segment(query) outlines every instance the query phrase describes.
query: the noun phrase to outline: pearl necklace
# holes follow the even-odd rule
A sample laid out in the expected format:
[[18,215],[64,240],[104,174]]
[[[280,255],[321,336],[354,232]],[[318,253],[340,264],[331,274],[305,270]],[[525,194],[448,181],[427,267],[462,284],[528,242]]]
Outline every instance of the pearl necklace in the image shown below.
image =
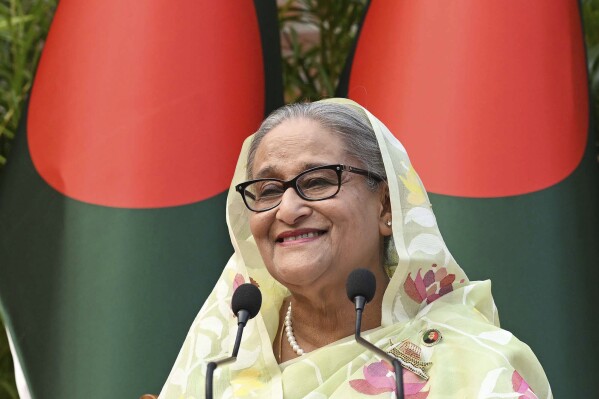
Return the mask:
[[284,324],[288,342],[293,350],[298,356],[302,356],[304,354],[304,350],[299,346],[295,338],[293,331],[291,316],[291,301],[290,301],[287,312],[285,318]]

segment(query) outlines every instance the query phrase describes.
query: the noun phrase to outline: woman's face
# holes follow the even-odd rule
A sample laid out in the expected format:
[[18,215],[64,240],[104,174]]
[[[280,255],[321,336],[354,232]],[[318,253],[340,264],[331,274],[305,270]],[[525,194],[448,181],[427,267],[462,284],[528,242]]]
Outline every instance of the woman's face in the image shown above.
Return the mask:
[[[293,189],[288,189],[284,194],[280,205],[270,211],[250,214],[250,227],[267,269],[272,276],[291,290],[321,290],[345,284],[346,278],[353,269],[363,267],[373,270],[381,267],[382,245],[382,235],[391,235],[391,229],[384,223],[390,219],[390,214],[384,205],[386,197],[384,184],[375,191],[368,189],[364,176],[343,172],[341,190],[335,197],[320,201],[307,201],[299,197]],[[304,118],[285,121],[265,135],[256,151],[253,167],[254,178],[270,177],[288,180],[310,167],[340,163],[358,167],[364,167],[346,154],[342,140],[316,122]]]

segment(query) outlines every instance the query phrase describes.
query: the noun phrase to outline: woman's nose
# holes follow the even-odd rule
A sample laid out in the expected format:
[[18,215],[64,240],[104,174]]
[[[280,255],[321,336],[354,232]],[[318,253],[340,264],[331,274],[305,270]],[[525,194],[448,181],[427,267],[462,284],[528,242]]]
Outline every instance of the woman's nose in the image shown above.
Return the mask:
[[312,213],[312,209],[309,205],[309,202],[300,197],[294,189],[290,187],[284,192],[277,210],[276,218],[289,225],[292,225],[298,222],[303,218]]

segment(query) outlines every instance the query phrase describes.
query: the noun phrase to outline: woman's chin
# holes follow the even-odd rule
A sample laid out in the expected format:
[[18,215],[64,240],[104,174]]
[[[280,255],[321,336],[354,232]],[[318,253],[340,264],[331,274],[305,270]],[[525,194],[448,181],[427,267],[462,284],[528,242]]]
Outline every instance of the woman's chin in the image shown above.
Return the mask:
[[291,290],[298,289],[303,289],[313,287],[322,277],[324,269],[316,265],[303,265],[299,267],[295,264],[288,267],[282,266],[277,269],[277,279],[284,285]]

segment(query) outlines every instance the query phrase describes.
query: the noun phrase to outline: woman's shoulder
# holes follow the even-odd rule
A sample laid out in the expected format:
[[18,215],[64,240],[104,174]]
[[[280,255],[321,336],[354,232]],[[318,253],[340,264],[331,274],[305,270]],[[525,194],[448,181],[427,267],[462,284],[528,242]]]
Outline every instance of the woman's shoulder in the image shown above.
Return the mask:
[[497,311],[490,293],[490,282],[473,282],[439,299],[423,308],[409,325],[409,340],[419,347],[422,362],[427,363],[432,393],[434,386],[444,391],[451,390],[478,397],[486,397],[493,394],[497,395],[519,393],[527,398],[551,398],[551,393],[547,378],[537,358],[529,346],[518,339],[510,332],[499,327]]

